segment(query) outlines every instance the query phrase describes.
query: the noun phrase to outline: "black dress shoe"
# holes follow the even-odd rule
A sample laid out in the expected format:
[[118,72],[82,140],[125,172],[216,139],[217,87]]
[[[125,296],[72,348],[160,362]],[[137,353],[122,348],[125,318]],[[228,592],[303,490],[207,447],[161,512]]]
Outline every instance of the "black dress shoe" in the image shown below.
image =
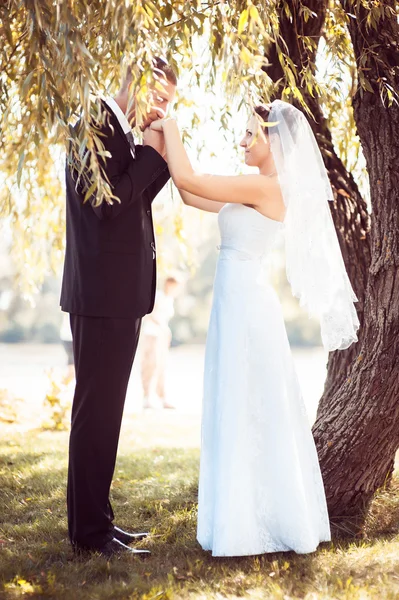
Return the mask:
[[79,555],[96,552],[104,556],[109,558],[121,554],[128,554],[137,556],[141,558],[145,558],[151,554],[150,551],[141,549],[131,548],[124,544],[114,537],[114,538],[105,543],[102,547],[98,548],[81,547],[75,544],[73,547],[75,553]]
[[124,544],[128,544],[139,541],[147,537],[149,534],[148,532],[138,533],[130,533],[126,532],[119,528],[115,526],[113,532],[115,538]]

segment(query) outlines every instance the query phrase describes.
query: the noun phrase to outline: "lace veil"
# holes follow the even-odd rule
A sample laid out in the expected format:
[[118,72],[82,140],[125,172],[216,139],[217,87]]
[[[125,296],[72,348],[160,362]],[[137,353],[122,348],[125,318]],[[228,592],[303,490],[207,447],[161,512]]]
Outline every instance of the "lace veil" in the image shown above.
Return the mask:
[[322,342],[327,351],[345,349],[358,340],[356,333],[359,326],[359,322],[354,303],[358,300],[353,290],[346,271],[328,202],[335,200],[320,151],[310,125],[302,112],[284,101],[275,100],[268,106],[269,112],[268,121],[270,125],[268,129],[270,144],[286,208],[284,223],[284,233],[286,257],[286,273],[293,293],[310,315],[317,317],[320,321]]

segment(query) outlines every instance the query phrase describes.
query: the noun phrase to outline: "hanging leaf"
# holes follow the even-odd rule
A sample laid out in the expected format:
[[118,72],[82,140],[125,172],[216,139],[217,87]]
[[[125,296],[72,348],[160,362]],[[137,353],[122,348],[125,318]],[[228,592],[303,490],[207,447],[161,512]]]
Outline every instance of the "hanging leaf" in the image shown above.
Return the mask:
[[245,9],[241,14],[239,20],[237,33],[238,33],[239,36],[243,32],[246,25],[248,21],[249,12],[248,9]]

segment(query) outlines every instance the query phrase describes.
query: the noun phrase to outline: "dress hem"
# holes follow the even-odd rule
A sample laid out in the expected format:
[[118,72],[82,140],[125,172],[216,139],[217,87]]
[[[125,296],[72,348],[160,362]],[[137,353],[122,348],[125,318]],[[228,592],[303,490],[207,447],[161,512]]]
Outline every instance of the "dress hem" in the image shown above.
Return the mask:
[[257,556],[270,553],[283,552],[294,552],[297,554],[307,554],[317,552],[318,548],[321,543],[326,543],[331,542],[331,537],[328,539],[321,539],[318,543],[313,549],[309,550],[296,550],[292,548],[286,548],[288,547],[277,549],[269,549],[271,550],[264,549],[258,552],[244,552],[240,553],[228,554],[213,553],[212,548],[210,547],[204,546],[197,540],[200,545],[204,551],[208,551],[212,552],[212,557],[232,557],[253,556]]

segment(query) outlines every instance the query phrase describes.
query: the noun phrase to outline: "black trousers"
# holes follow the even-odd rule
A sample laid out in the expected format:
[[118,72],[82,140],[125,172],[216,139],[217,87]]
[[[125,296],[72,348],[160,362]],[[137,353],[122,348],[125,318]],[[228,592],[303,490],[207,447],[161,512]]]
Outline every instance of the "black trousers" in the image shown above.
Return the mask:
[[69,450],[68,485],[67,490],[68,520],[69,537],[72,543],[83,547],[98,548],[113,537],[113,511],[109,499],[109,493],[115,465],[122,417],[128,383],[140,333],[141,319],[125,319],[90,317],[70,314],[76,377],[76,385],[72,409],[72,417]]

